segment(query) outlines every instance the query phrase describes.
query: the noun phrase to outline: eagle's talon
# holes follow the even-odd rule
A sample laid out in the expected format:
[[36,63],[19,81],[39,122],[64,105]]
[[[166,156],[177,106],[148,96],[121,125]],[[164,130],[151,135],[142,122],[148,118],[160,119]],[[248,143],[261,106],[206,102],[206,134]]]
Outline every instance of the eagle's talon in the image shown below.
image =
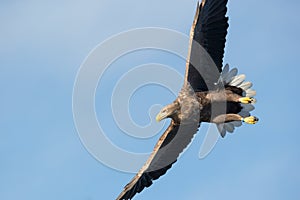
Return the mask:
[[256,103],[256,99],[252,97],[241,97],[243,98],[239,98],[239,102],[245,104],[252,104]]
[[248,124],[256,124],[259,120],[257,117],[253,116],[248,116],[250,117],[243,118],[242,121]]

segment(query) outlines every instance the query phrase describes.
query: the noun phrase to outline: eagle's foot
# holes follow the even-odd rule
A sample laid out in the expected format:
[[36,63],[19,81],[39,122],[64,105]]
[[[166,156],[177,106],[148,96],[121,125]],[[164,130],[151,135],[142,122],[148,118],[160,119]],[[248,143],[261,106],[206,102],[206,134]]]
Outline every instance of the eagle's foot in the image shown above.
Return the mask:
[[243,98],[239,98],[239,102],[245,104],[252,104],[256,103],[256,99],[252,97],[241,97]]
[[253,116],[248,116],[250,117],[242,118],[242,121],[248,124],[256,124],[259,120],[257,117]]

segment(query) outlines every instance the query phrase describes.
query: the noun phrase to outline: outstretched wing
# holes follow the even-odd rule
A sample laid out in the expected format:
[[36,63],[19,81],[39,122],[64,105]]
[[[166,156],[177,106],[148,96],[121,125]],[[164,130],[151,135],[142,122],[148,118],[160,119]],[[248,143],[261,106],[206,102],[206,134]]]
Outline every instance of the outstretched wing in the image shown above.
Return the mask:
[[222,67],[224,51],[228,26],[228,17],[225,16],[227,11],[226,5],[228,0],[202,0],[202,3],[198,4],[193,24],[190,33],[190,43],[188,56],[186,66],[185,84],[190,84],[195,91],[207,91],[214,88],[215,83],[218,81]]
[[121,193],[117,198],[117,200],[126,200],[130,199],[137,193],[141,192],[145,187],[149,187],[152,183],[152,181],[157,179],[166,173],[166,171],[172,167],[172,164],[176,162],[179,155],[186,147],[191,141],[195,133],[197,132],[199,125],[192,123],[188,125],[176,125],[172,122],[164,133],[160,138],[157,143],[152,153],[144,165],[132,180],[126,185]]

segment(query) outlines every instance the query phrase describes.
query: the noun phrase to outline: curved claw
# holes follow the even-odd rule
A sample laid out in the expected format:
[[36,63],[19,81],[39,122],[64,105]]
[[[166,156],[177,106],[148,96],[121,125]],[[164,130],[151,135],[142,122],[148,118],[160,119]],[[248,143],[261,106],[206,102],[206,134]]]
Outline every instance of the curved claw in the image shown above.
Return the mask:
[[241,97],[243,98],[239,98],[239,102],[245,104],[252,104],[256,103],[256,99],[252,97]]
[[250,117],[243,118],[242,121],[248,124],[256,124],[259,120],[257,117],[253,116],[248,116]]

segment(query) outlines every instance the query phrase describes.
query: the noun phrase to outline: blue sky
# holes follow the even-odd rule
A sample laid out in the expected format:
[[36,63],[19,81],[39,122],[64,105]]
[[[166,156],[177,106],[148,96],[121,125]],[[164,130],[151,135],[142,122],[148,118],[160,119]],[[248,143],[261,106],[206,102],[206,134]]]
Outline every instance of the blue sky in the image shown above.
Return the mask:
[[[0,199],[45,199],[66,199],[79,200],[114,199],[133,175],[108,168],[96,160],[86,151],[79,138],[73,121],[72,106],[72,91],[77,72],[82,62],[94,47],[109,37],[120,32],[134,28],[154,26],[172,29],[188,35],[194,14],[196,1],[157,1],[114,1],[29,1],[0,1],[0,92],[0,122]],[[134,199],[221,199],[299,199],[300,168],[300,157],[297,101],[299,97],[299,50],[300,38],[299,14],[300,2],[295,0],[235,1],[231,0],[229,6],[230,27],[226,45],[225,62],[236,67],[252,81],[258,93],[255,114],[262,120],[255,126],[245,125],[224,139],[220,140],[209,156],[202,160],[198,159],[199,148],[206,132],[200,130],[192,144],[168,173]],[[165,104],[171,101],[175,96],[159,87],[148,86],[137,92],[133,98],[132,116],[140,124],[148,123],[149,118],[145,111],[154,103]],[[112,74],[117,73],[123,64],[126,69],[136,65],[151,62],[158,62],[172,66],[181,73],[185,72],[183,62],[165,53],[150,50],[138,53],[113,64]],[[97,116],[100,120],[108,116],[105,127],[114,143],[119,144],[117,135],[123,134],[110,119],[111,114],[109,103],[100,104],[102,98],[98,91],[96,95]],[[137,152],[150,152],[158,136],[146,140],[127,138],[123,148]],[[114,82],[107,79],[107,95]]]

